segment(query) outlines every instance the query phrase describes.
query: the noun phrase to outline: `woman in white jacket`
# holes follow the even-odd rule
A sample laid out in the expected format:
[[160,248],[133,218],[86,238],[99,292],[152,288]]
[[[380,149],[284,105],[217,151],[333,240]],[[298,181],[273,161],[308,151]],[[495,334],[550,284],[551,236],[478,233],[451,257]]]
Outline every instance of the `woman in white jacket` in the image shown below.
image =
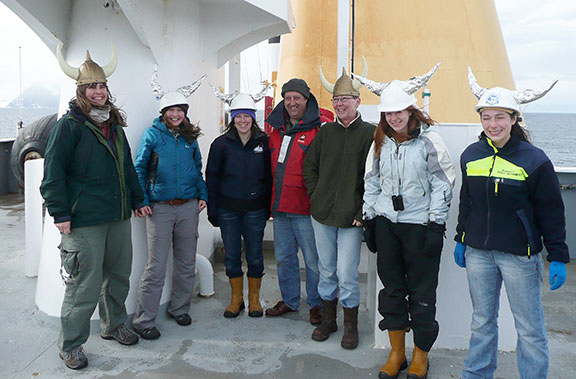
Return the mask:
[[381,115],[367,164],[370,168],[366,171],[363,216],[375,226],[378,274],[384,287],[379,294],[378,309],[383,318],[379,324],[380,330],[388,330],[391,348],[388,360],[380,370],[379,378],[397,378],[399,372],[408,366],[405,351],[405,333],[412,328],[414,334],[414,351],[407,378],[426,378],[428,369],[428,353],[438,336],[438,324],[435,318],[436,292],[440,259],[445,229],[455,176],[453,163],[440,136],[428,128],[435,122],[415,106],[416,100],[413,93],[425,86],[439,65],[425,75],[402,82],[396,80],[389,83],[377,83],[355,76],[366,86],[381,97],[379,108]]

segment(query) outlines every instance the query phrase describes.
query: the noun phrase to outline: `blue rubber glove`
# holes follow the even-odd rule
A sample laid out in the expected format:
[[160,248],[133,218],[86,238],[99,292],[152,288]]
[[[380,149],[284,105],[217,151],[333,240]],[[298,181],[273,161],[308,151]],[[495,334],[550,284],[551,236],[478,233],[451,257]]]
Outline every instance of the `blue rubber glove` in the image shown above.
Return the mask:
[[557,261],[551,261],[549,269],[549,284],[551,285],[550,289],[555,290],[561,287],[565,282],[567,275],[565,263]]
[[465,256],[466,245],[463,244],[459,242],[456,245],[454,252],[454,258],[455,262],[459,267],[464,268],[466,267],[466,263]]

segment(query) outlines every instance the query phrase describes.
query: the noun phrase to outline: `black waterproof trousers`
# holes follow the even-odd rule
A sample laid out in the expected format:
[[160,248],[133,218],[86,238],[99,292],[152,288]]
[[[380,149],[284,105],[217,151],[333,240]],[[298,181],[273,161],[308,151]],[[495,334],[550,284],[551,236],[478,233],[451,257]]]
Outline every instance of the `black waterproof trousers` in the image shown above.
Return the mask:
[[425,225],[401,223],[392,223],[389,219],[379,216],[376,221],[377,268],[379,277],[384,287],[379,293],[378,304],[378,309],[383,318],[378,325],[381,330],[403,330],[409,327],[414,331],[414,343],[422,350],[429,351],[437,338],[439,327],[438,323],[435,319],[436,307],[436,293],[441,251],[424,253],[425,236],[427,227]]

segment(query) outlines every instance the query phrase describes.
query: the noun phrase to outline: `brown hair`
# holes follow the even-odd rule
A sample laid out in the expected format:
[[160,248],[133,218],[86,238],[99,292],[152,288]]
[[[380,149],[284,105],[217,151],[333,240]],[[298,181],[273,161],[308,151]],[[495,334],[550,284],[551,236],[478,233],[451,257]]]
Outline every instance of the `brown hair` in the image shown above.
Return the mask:
[[394,130],[386,121],[385,112],[381,112],[380,121],[374,133],[375,155],[379,156],[384,139],[387,136],[394,139],[398,142],[402,142],[411,138],[413,138],[412,135],[422,122],[432,126],[436,122],[429,117],[429,116],[425,114],[418,108],[412,105],[405,109],[410,113],[408,124],[408,136],[403,136],[398,134]]
[[[185,116],[181,124],[175,129],[179,134],[183,136],[187,139],[190,144],[198,138],[198,137],[202,135],[201,130],[198,126],[195,125],[190,122],[187,116]],[[165,119],[165,114],[168,109],[172,107],[172,106],[162,109],[161,121],[163,121],[169,129],[171,129]],[[183,109],[185,113],[187,111]]]
[[[110,117],[109,121],[111,125],[113,124],[117,124],[122,126],[126,126],[126,115],[124,111],[116,107],[113,103],[115,99],[111,94],[107,86],[107,99],[105,105],[110,106]],[[76,91],[76,96],[75,100],[76,104],[84,114],[85,116],[89,118],[89,114],[92,109],[92,105],[86,96],[86,89],[90,84],[78,85]]]
[[[511,129],[511,133],[510,131],[511,136],[516,136],[525,142],[532,144],[529,132],[523,127],[518,123],[522,121],[522,116],[517,112],[513,112],[515,113],[509,114],[511,118],[515,116],[516,120],[514,124],[512,124]],[[483,139],[488,138],[483,130],[478,138]],[[480,117],[482,117],[481,112],[480,113]]]

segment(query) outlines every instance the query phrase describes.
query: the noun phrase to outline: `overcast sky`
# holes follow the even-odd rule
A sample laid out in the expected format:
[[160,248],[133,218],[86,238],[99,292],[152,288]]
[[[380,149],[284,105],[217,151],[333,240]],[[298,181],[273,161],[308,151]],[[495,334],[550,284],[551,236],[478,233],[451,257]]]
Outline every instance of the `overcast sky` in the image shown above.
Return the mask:
[[[576,112],[576,0],[495,0],[513,74],[518,89],[543,87],[559,78],[559,82],[553,90],[541,100],[526,105],[524,110],[528,112]],[[4,105],[19,94],[18,47],[22,45],[22,85],[24,89],[36,84],[58,92],[58,83],[68,79],[60,72],[56,60],[48,49],[25,24],[0,2],[0,106]]]

